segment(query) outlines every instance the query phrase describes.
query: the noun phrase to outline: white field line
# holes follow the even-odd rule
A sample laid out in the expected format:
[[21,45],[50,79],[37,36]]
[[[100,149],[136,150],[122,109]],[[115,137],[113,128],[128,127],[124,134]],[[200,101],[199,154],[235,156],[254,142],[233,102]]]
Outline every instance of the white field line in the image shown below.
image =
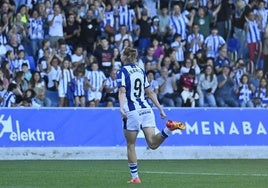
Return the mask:
[[222,173],[210,173],[202,172],[198,173],[186,172],[164,172],[158,171],[160,172],[154,171],[140,171],[140,173],[151,174],[168,174],[185,175],[194,175],[211,176],[247,176],[264,177],[268,177],[268,174],[239,174],[233,173],[234,174],[229,173],[231,174],[226,173],[228,174]]

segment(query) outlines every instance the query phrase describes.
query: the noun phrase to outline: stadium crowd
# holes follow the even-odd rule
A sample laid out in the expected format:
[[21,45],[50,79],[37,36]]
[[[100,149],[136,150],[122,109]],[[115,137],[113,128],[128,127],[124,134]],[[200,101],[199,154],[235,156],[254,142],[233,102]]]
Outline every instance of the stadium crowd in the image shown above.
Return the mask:
[[268,4],[266,0],[192,0],[180,1],[164,0],[160,1],[150,0],[62,0],[1,0],[0,7],[0,106],[5,107],[107,107],[118,106],[118,91],[116,79],[116,72],[121,66],[120,55],[126,46],[137,47],[139,55],[137,62],[146,73],[152,89],[157,95],[161,104],[166,107],[251,107],[268,108],[268,23]]

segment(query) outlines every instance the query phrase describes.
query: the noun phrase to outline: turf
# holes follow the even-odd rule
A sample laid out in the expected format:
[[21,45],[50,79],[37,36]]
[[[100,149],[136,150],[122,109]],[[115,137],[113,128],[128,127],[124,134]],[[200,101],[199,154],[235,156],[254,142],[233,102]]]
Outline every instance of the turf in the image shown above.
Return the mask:
[[123,160],[114,161],[90,160],[77,160],[79,161],[66,160],[62,161],[58,160],[49,160],[41,161],[37,160],[29,161],[19,161],[0,161],[0,188],[92,188],[125,188],[129,187],[160,188],[175,188],[179,187],[184,188],[267,188],[268,180],[268,160],[139,160],[139,172],[143,183],[139,185],[125,183],[130,177],[127,165],[127,161]]

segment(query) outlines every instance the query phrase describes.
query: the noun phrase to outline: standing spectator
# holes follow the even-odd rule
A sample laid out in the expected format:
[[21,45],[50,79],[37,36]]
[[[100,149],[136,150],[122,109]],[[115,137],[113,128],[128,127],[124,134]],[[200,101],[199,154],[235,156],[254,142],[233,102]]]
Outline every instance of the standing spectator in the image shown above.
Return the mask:
[[122,25],[126,26],[126,29],[131,33],[133,30],[133,23],[135,23],[135,13],[133,9],[128,5],[128,1],[126,0],[120,0],[118,6],[115,7],[115,14],[114,14],[116,18],[117,27],[116,27],[117,29]]
[[78,43],[78,39],[80,35],[81,29],[79,24],[77,23],[75,14],[69,14],[67,19],[66,26],[64,28],[64,38],[67,44],[70,46],[71,50],[74,50],[76,46]]
[[215,10],[211,13],[209,13],[206,9],[206,7],[202,6],[198,7],[198,10],[196,15],[195,13],[194,22],[193,20],[194,24],[195,24],[199,25],[200,31],[200,32],[204,37],[204,38],[208,37],[210,33],[210,29],[212,24],[213,17],[215,17],[218,13],[221,7],[221,4],[219,4]]
[[75,107],[85,107],[86,105],[86,96],[88,81],[86,77],[85,76],[85,68],[81,63],[74,71],[74,77],[72,80],[73,89],[74,95]]
[[87,53],[87,57],[88,56],[92,53],[95,48],[95,42],[100,33],[100,29],[99,24],[101,23],[102,19],[102,17],[97,17],[99,18],[95,19],[94,16],[93,10],[89,9],[87,12],[86,17],[81,19],[80,17],[78,20],[79,25],[80,23],[81,30],[79,39],[79,43],[82,44],[83,48]]
[[227,41],[228,38],[230,37],[232,28],[232,20],[234,9],[233,11],[234,7],[233,2],[228,0],[220,0],[220,5],[221,3],[220,9],[217,14],[216,19],[216,25],[218,29],[219,33],[220,37],[221,36]]
[[191,13],[190,16],[190,20],[183,14],[181,12],[181,8],[178,4],[174,4],[173,7],[173,13],[171,17],[170,18],[170,26],[171,34],[174,35],[176,33],[181,35],[182,40],[186,40],[187,36],[187,26],[189,26],[191,27],[193,22],[194,14]]
[[200,29],[198,24],[194,24],[192,27],[192,33],[188,35],[187,40],[187,51],[189,51],[195,55],[197,52],[203,48],[204,38],[204,37],[199,31]]
[[47,65],[48,82],[47,86],[48,90],[53,91],[58,91],[58,87],[60,75],[61,70],[60,65],[61,63],[58,58],[54,55],[51,59],[51,60]]
[[151,27],[152,21],[150,17],[149,16],[149,9],[145,8],[141,11],[140,12],[140,8],[138,8],[137,15],[137,23],[140,27],[138,43],[138,51],[140,55],[144,55],[144,54],[146,50],[149,46],[151,43],[151,39],[150,41],[151,35]]
[[249,59],[254,62],[256,63],[255,67],[259,68],[263,68],[262,67],[258,67],[259,63],[261,56],[260,58],[262,51],[262,44],[260,35],[259,28],[261,28],[261,23],[257,23],[256,19],[255,21],[255,16],[253,12],[251,10],[247,15],[246,19],[246,23],[245,27],[246,27],[247,40],[247,44],[249,52]]
[[222,74],[218,75],[217,77],[218,83],[218,87],[216,91],[215,96],[218,108],[219,107],[237,107],[239,106],[236,95],[235,94],[233,90],[234,82],[234,78],[233,80],[234,74],[235,73],[231,72],[231,68],[227,65],[225,65],[222,70]]
[[186,42],[184,41],[182,41],[181,35],[176,33],[176,34],[173,35],[173,42],[171,44],[171,49],[172,47],[175,51],[176,55],[176,61],[179,61],[177,62],[181,63],[183,62],[185,58],[184,56],[185,52],[185,48]]
[[61,68],[61,73],[59,78],[59,82],[58,91],[60,101],[59,102],[59,107],[68,107],[66,106],[72,107],[73,105],[73,90],[71,82],[74,76],[73,77],[73,72],[71,68],[70,67],[71,64],[69,60],[68,59],[64,59]]
[[47,20],[49,24],[49,34],[50,38],[49,38],[52,47],[55,47],[58,40],[59,39],[64,37],[63,29],[66,25],[66,21],[65,14],[61,9],[59,4],[54,4],[53,7],[53,13],[49,15],[48,16]]
[[31,14],[31,16],[29,19],[29,25],[28,32],[30,40],[32,52],[34,57],[36,57],[38,52],[38,49],[40,49],[42,45],[42,41],[44,38],[43,21],[41,17],[36,9],[34,9]]
[[160,14],[158,15],[159,19],[159,29],[160,33],[159,33],[164,39],[166,35],[167,37],[169,33],[170,17],[168,13],[168,7],[166,6],[162,6],[160,9]]
[[98,62],[99,65],[97,66],[101,69],[100,70],[104,72],[105,76],[109,76],[110,73],[113,67],[114,67],[113,62],[113,51],[110,47],[109,42],[107,39],[108,38],[102,37],[100,43],[100,47],[97,47],[93,54],[96,58]]
[[213,66],[207,65],[204,71],[205,72],[201,74],[198,80],[197,89],[197,91],[199,95],[199,105],[197,106],[202,107],[206,106],[211,107],[216,107],[216,102],[214,94],[217,88],[217,84],[218,85],[216,74],[215,76],[213,69]]
[[207,58],[208,57],[210,57],[215,59],[218,56],[219,52],[219,48],[225,44],[226,43],[222,36],[218,35],[218,29],[216,27],[212,27],[211,32],[211,34],[205,38],[204,44],[204,48],[206,51]]
[[91,65],[91,71],[86,72],[86,76],[89,81],[88,99],[90,107],[91,106],[98,107],[100,102],[102,98],[107,79],[104,73],[99,68],[99,66],[97,62],[93,62]]

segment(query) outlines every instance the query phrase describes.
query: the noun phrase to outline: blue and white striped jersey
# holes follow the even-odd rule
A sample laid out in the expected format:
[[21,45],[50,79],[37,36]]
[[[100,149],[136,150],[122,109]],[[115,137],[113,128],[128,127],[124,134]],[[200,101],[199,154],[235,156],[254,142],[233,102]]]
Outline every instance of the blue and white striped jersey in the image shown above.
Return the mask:
[[119,88],[121,87],[125,87],[126,91],[126,98],[124,106],[124,110],[127,111],[131,111],[144,108],[150,108],[150,106],[145,98],[145,88],[151,87],[147,79],[145,72],[139,67],[133,63],[131,63],[123,66],[117,73],[117,83]]
[[255,20],[253,21],[248,21],[247,23],[248,25],[247,40],[248,43],[255,43],[260,41],[260,33],[258,28],[258,24]]

